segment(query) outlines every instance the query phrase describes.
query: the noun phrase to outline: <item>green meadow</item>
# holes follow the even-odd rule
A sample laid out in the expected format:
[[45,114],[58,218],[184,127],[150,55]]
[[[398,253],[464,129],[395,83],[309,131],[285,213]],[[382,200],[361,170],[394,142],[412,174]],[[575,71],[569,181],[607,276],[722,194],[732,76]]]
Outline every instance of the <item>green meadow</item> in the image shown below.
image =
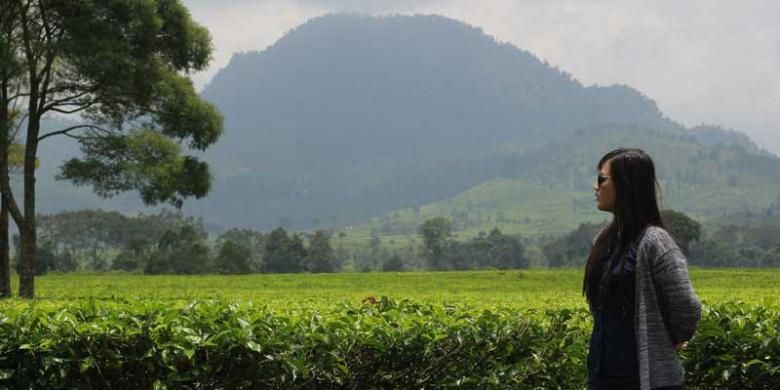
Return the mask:
[[[48,274],[36,279],[37,298],[33,304],[56,305],[83,300],[121,300],[148,299],[183,303],[194,300],[211,300],[248,302],[274,309],[297,307],[328,308],[342,303],[359,304],[368,297],[386,297],[429,304],[463,306],[474,308],[576,308],[585,306],[581,291],[582,269],[531,269],[527,270],[507,270],[440,272],[306,274],[257,274],[241,276],[202,275],[192,276],[117,274]],[[780,269],[707,269],[693,268],[690,272],[694,288],[706,305],[729,301],[741,301],[773,307],[780,307]],[[13,299],[6,304],[25,305],[30,303]]]

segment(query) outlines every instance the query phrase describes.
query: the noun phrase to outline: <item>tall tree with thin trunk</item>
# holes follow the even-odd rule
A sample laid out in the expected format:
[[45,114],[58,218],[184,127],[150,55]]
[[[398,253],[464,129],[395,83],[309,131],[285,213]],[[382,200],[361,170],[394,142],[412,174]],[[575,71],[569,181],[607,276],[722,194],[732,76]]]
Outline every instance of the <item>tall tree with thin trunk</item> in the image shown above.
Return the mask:
[[[11,98],[19,94],[21,67],[14,56],[18,23],[13,16],[12,8],[0,7],[0,181],[4,182],[9,180],[10,170],[21,168],[23,150],[14,141],[18,127],[14,127],[18,118],[18,103]],[[7,297],[11,296],[10,274],[9,199],[6,195],[6,191],[0,185],[0,297]]]
[[[12,296],[10,274],[10,234],[9,230],[10,220],[8,205],[4,193],[0,190],[0,298],[6,298]],[[0,166],[8,172],[17,170],[21,167],[23,158],[20,145],[7,141],[0,141],[0,150],[4,151],[0,158]],[[10,131],[6,128],[0,131],[0,137],[4,137]],[[7,115],[11,117],[6,110],[0,109],[0,115]],[[0,124],[0,126],[6,126],[10,122],[4,119]]]
[[[0,186],[9,211],[20,230],[20,297],[34,298],[34,277],[37,234],[36,229],[35,163],[40,142],[58,136],[74,137],[81,145],[83,156],[69,160],[63,166],[59,177],[81,185],[92,185],[98,195],[110,196],[126,191],[137,190],[146,204],[169,203],[179,207],[187,197],[201,197],[207,194],[211,181],[207,164],[183,153],[188,149],[203,150],[215,143],[222,131],[222,118],[214,106],[202,100],[195,92],[187,72],[204,69],[210,59],[212,47],[208,31],[193,21],[185,7],[177,0],[92,0],[70,1],[42,0],[4,0],[2,9],[11,26],[2,39],[9,49],[10,63],[18,64],[19,72],[11,73],[10,84],[18,87],[2,101],[7,105],[22,104],[22,114],[16,123],[23,125],[20,142],[24,144],[23,179],[23,202],[20,206],[11,190],[6,167],[1,167]],[[45,115],[75,115],[79,124],[43,133],[40,127]]]

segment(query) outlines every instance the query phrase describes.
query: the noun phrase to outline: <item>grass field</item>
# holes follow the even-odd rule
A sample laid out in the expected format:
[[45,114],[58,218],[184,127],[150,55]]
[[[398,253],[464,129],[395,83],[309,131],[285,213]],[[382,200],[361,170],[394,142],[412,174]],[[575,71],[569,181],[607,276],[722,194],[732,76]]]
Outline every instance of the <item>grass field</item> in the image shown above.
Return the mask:
[[[125,274],[53,274],[40,277],[36,280],[37,299],[35,304],[60,304],[83,300],[118,300],[142,298],[184,303],[192,300],[213,299],[233,301],[250,301],[254,304],[274,309],[301,307],[328,308],[343,302],[359,303],[365,298],[386,296],[396,299],[408,299],[416,302],[490,308],[516,308],[585,307],[580,293],[582,269],[547,270],[534,269],[529,270],[333,274],[261,274],[238,276],[203,275],[197,276],[152,276]],[[697,295],[707,304],[738,300],[780,309],[780,269],[694,269],[690,273]],[[29,304],[13,299],[6,304],[22,305]]]

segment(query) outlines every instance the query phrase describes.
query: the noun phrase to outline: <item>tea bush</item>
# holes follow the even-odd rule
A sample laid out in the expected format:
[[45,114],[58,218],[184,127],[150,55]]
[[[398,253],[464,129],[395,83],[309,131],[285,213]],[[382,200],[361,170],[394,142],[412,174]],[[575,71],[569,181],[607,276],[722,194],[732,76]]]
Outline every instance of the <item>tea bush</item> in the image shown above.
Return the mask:
[[[585,387],[587,342],[591,326],[589,313],[583,309],[522,310],[468,308],[383,299],[367,299],[362,305],[343,304],[320,311],[315,308],[280,311],[245,303],[202,300],[178,307],[158,300],[111,301],[81,301],[56,307],[32,306],[4,307],[0,316],[0,385],[9,388],[215,389],[294,388],[310,389],[419,388],[452,388],[573,389]],[[691,388],[722,388],[777,389],[780,382],[780,318],[777,311],[736,302],[706,307],[700,329],[683,356]]]

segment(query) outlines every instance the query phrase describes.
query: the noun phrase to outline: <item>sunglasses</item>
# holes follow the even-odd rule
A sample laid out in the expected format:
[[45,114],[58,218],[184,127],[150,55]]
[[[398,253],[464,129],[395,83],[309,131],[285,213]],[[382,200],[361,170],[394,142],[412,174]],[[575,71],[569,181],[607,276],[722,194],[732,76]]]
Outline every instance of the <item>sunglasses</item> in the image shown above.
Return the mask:
[[597,177],[597,186],[600,187],[606,180],[610,178],[611,177],[606,175],[600,174],[598,174]]

